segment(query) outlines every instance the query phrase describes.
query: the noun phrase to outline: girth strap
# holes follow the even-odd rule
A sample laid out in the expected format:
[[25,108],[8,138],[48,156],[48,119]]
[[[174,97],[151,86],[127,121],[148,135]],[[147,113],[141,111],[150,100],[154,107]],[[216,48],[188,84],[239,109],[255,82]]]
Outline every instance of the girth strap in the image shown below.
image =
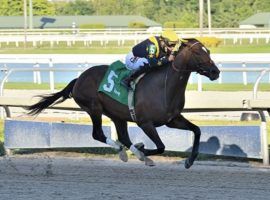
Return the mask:
[[135,122],[137,121],[136,116],[134,104],[136,102],[134,102],[135,86],[145,74],[141,74],[135,81],[130,83],[132,89],[129,90],[128,95],[128,105],[130,114],[133,121]]

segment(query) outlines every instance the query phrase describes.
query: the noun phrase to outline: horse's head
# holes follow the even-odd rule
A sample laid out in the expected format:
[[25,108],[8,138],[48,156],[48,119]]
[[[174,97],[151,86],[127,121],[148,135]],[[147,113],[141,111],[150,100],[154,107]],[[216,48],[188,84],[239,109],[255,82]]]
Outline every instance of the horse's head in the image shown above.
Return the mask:
[[[195,39],[188,39],[187,42],[183,42],[181,46],[180,50],[174,61],[173,66],[174,67],[176,71],[193,71],[197,72],[202,75],[207,76],[210,80],[214,80],[218,79],[220,71],[210,57],[210,52],[202,43]],[[186,66],[185,70],[182,68]]]

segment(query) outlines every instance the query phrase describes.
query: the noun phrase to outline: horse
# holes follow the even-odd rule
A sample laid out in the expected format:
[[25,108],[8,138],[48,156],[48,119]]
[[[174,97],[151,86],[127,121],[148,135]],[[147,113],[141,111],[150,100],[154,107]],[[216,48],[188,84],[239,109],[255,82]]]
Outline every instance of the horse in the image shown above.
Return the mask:
[[[101,65],[92,67],[83,72],[79,77],[71,81],[65,88],[58,92],[45,95],[42,95],[40,101],[28,107],[28,114],[33,115],[38,114],[51,105],[62,102],[69,98],[73,98],[80,108],[88,113],[92,121],[93,126],[92,137],[96,140],[110,145],[119,151],[121,159],[126,162],[127,158],[125,150],[125,147],[129,149],[142,161],[148,159],[148,156],[161,154],[165,151],[165,147],[158,134],[156,127],[166,125],[167,127],[188,130],[194,132],[194,139],[191,154],[185,161],[185,169],[190,168],[198,155],[201,131],[199,127],[187,120],[181,113],[185,104],[185,91],[191,72],[196,72],[207,77],[212,81],[218,79],[220,71],[210,57],[210,52],[202,43],[195,39],[186,39],[181,45],[180,49],[174,61],[149,72],[137,83],[135,93],[135,103],[136,123],[143,131],[156,145],[157,149],[146,149],[143,144],[132,144],[128,134],[127,122],[133,120],[127,106],[116,101],[105,94],[98,92],[98,88],[108,68],[108,65]],[[105,136],[102,129],[102,113],[110,118],[115,125],[119,141],[115,141]]]

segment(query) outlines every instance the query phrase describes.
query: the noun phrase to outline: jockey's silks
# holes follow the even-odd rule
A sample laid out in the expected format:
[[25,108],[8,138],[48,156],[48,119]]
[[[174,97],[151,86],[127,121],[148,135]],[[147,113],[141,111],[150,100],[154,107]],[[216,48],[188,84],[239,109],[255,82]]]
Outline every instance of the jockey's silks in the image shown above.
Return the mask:
[[168,61],[166,58],[166,54],[162,49],[159,41],[159,37],[157,36],[153,36],[149,38],[134,46],[132,50],[134,56],[142,58],[143,57],[147,59],[151,67],[152,66],[159,66],[167,63]]

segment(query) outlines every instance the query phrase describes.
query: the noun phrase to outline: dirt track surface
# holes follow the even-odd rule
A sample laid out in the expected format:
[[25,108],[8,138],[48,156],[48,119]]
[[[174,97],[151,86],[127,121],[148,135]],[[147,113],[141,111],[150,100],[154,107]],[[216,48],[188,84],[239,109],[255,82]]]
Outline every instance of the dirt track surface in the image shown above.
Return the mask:
[[147,167],[141,161],[132,160],[127,163],[112,159],[102,158],[71,158],[40,156],[24,157],[0,157],[0,199],[42,199],[100,199],[104,200],[121,199],[144,199],[159,200],[188,199],[192,200],[197,199],[241,199],[245,200],[250,199],[270,199],[270,168],[264,168],[260,166],[253,167],[245,163],[219,162],[208,162],[204,161],[196,162],[194,166],[188,170],[184,169],[183,163],[171,161],[162,161],[156,162],[157,166],[153,167]]

